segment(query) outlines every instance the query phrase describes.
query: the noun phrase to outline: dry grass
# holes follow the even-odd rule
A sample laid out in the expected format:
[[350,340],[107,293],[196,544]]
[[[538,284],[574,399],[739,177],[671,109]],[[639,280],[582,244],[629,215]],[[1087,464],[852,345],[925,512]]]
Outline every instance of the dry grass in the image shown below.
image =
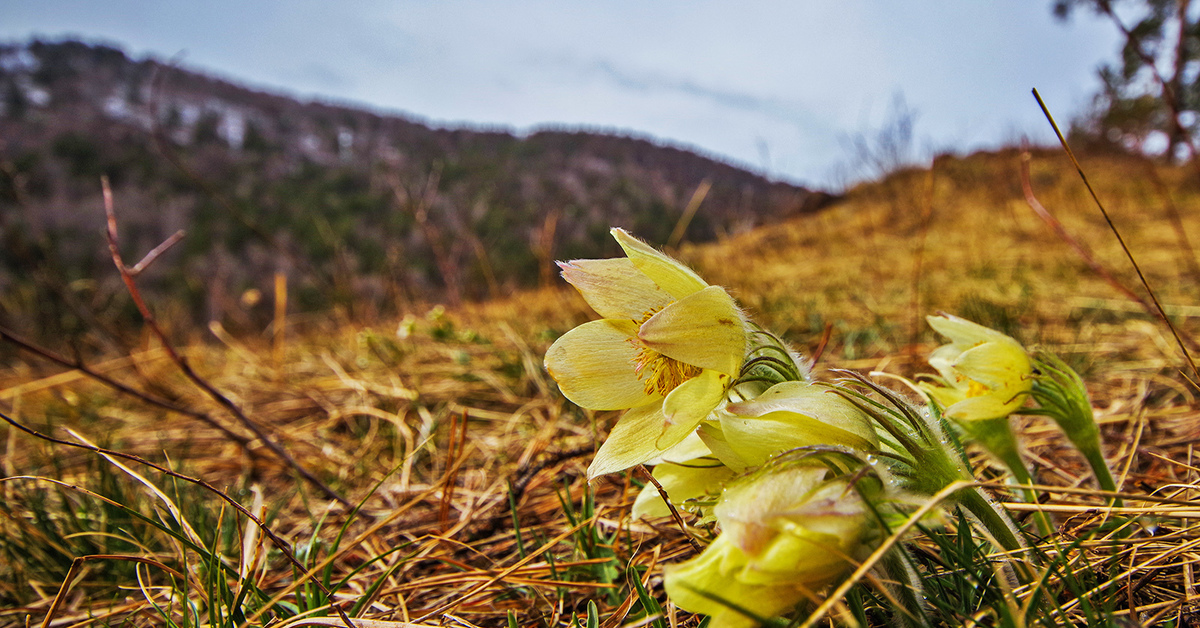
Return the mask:
[[[346,612],[365,620],[463,626],[567,626],[595,602],[604,626],[625,625],[657,610],[638,593],[637,580],[664,606],[668,626],[695,626],[695,620],[665,604],[658,567],[692,553],[679,529],[632,524],[626,518],[641,476],[602,478],[590,498],[582,476],[592,449],[616,413],[589,413],[564,401],[541,369],[541,356],[553,338],[591,316],[579,297],[562,289],[523,294],[400,323],[367,329],[335,318],[295,322],[282,361],[275,363],[266,339],[197,342],[187,350],[197,370],[335,490],[362,506],[356,513],[328,504],[260,447],[247,452],[206,424],[156,409],[26,355],[0,373],[0,409],[37,430],[70,440],[66,427],[109,449],[135,454],[215,485],[264,518]],[[833,338],[819,365],[912,374],[935,341],[920,317],[940,309],[974,319],[1059,354],[1085,376],[1128,509],[1114,513],[1092,489],[1086,465],[1045,420],[1020,420],[1032,461],[1061,535],[1042,546],[1068,572],[1105,565],[1082,598],[1111,600],[1112,616],[1143,625],[1196,625],[1199,461],[1192,456],[1200,425],[1193,389],[1180,374],[1183,362],[1166,329],[1099,278],[1023,204],[1016,152],[937,161],[933,171],[911,171],[853,190],[840,205],[780,225],[679,252],[711,282],[726,285],[759,321],[811,352],[829,324]],[[151,625],[196,623],[181,596],[196,599],[207,622],[223,603],[230,624],[260,625],[285,611],[253,596],[259,593],[336,623],[316,588],[244,519],[210,494],[145,468],[132,468],[165,490],[159,497],[93,452],[43,442],[2,427],[5,442],[0,527],[0,624]],[[1200,292],[1160,194],[1129,161],[1093,159],[1084,164],[1182,332],[1197,337]],[[1061,156],[1044,153],[1033,160],[1033,186],[1043,204],[1122,278],[1132,277],[1110,235]],[[96,366],[112,376],[234,425],[148,342],[141,353]],[[1200,194],[1183,173],[1162,172],[1188,233],[1200,235]],[[1065,598],[1055,610],[1067,621],[1089,622],[1090,614]],[[999,611],[983,606],[974,621],[993,626]],[[184,519],[197,533],[201,550],[181,539]],[[79,563],[68,580],[72,557],[107,555]],[[261,608],[261,617],[237,616]]]

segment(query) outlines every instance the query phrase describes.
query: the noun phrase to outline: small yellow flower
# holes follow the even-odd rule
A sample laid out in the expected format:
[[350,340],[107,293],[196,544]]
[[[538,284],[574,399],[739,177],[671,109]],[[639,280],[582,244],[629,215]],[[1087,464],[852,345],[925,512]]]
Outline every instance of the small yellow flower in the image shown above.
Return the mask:
[[583,407],[595,410],[628,410],[615,426],[588,469],[589,479],[650,461],[683,440],[723,400],[728,387],[739,372],[746,350],[747,332],[741,312],[722,288],[708,285],[691,270],[617,228],[611,232],[628,257],[560,263],[564,276],[603,319],[583,324],[558,339],[547,351],[544,365],[567,398]]
[[1033,368],[1031,360],[1022,346],[1011,337],[961,318],[945,314],[926,318],[933,328],[952,342],[935,350],[927,361],[941,374],[940,385],[922,382],[918,385],[944,408],[947,416],[960,422],[969,422],[1006,417],[1022,406],[1033,385]]
[[805,599],[816,600],[821,589],[845,574],[854,562],[868,530],[868,512],[861,498],[843,479],[828,480],[826,468],[793,465],[756,475],[727,487],[713,511],[722,531],[719,537],[696,558],[665,569],[665,586],[670,600],[687,611],[711,615],[710,628],[753,627],[758,623],[737,609],[748,611],[763,619],[786,612]]

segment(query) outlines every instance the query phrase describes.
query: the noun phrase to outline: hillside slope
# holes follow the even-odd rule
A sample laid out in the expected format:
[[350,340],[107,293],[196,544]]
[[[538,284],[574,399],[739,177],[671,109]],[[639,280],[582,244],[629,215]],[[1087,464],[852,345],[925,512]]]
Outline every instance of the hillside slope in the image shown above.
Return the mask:
[[[112,180],[129,256],[144,252],[178,229],[188,229],[189,237],[143,280],[151,292],[169,297],[196,320],[238,318],[237,297],[252,289],[268,291],[276,270],[293,275],[294,307],[312,311],[339,305],[359,312],[390,311],[410,301],[480,297],[548,281],[547,263],[555,257],[594,256],[616,252],[605,234],[609,224],[626,224],[657,244],[666,241],[698,187],[707,180],[712,187],[686,231],[687,240],[707,241],[812,209],[827,197],[694,153],[645,139],[567,129],[546,129],[521,137],[506,130],[435,128],[409,117],[265,93],[151,59],[134,60],[109,45],[35,42],[0,46],[0,242],[0,288],[29,292],[21,303],[6,302],[5,309],[54,319],[56,315],[36,307],[78,281],[109,277],[75,298],[101,304],[117,292],[101,237],[100,175]],[[40,275],[65,277],[63,284],[27,282]]]

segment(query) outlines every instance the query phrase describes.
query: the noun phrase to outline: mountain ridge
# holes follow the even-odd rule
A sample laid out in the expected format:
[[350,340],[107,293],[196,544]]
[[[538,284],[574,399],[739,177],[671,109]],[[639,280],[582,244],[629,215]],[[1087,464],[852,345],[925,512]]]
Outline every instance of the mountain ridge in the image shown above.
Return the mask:
[[[24,283],[23,272],[38,264],[71,280],[108,275],[106,245],[96,234],[100,175],[112,180],[128,249],[144,252],[181,227],[190,231],[185,243],[165,257],[145,280],[148,290],[182,300],[193,318],[216,320],[240,315],[232,301],[249,290],[268,291],[275,271],[291,273],[302,311],[339,306],[368,311],[392,311],[409,302],[474,298],[546,281],[553,258],[600,257],[615,252],[606,230],[621,225],[660,245],[666,242],[698,187],[712,186],[684,234],[687,241],[709,241],[819,208],[832,197],[646,136],[601,134],[563,125],[547,125],[519,135],[509,128],[434,127],[415,117],[248,88],[218,77],[168,65],[152,57],[134,59],[110,44],[35,41],[0,46],[0,236],[7,245],[0,255],[0,287]],[[108,278],[97,290],[111,300],[120,289]],[[35,298],[4,305],[7,311],[26,311]]]

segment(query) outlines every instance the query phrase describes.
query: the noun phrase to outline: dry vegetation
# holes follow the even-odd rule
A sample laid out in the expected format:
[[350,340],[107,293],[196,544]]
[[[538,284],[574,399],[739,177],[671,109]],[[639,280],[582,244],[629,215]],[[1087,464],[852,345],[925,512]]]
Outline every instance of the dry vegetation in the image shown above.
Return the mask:
[[[48,442],[5,426],[0,531],[0,625],[127,625],[264,624],[271,618],[307,613],[313,623],[341,625],[320,588],[360,625],[563,626],[585,622],[592,601],[602,626],[626,625],[663,611],[670,626],[693,626],[696,621],[665,603],[658,566],[694,552],[675,525],[630,524],[626,514],[643,476],[607,476],[594,484],[594,502],[582,477],[593,447],[616,413],[590,413],[565,402],[541,369],[541,355],[554,337],[591,316],[582,300],[564,287],[446,311],[417,311],[404,321],[364,328],[337,316],[293,322],[281,354],[260,338],[199,340],[185,350],[197,370],[320,478],[360,508],[354,511],[325,498],[256,442],[247,449],[195,418],[166,412],[23,351],[0,374],[0,410],[44,434],[140,456],[218,487],[266,521],[303,569],[251,522],[208,491],[127,460],[125,470],[94,452]],[[1200,421],[1183,359],[1167,328],[1112,287],[1030,210],[1022,198],[1019,155],[1015,152],[936,160],[932,171],[908,171],[852,190],[844,201],[818,214],[678,253],[711,282],[726,285],[756,318],[808,353],[832,330],[818,366],[913,374],[936,341],[923,325],[924,314],[942,310],[969,318],[1060,354],[1086,378],[1103,429],[1108,456],[1126,493],[1127,512],[1112,513],[1088,490],[1046,492],[1060,535],[1043,545],[1063,566],[1047,576],[1047,590],[1058,591],[1057,622],[1091,622],[1085,599],[1126,625],[1197,625],[1195,496],[1200,489],[1200,463],[1192,459]],[[1141,162],[1093,157],[1083,164],[1182,334],[1200,339],[1200,284],[1195,257],[1179,234],[1200,234],[1200,195],[1193,171],[1158,169],[1170,201]],[[1124,283],[1136,286],[1132,271],[1064,156],[1035,154],[1030,178],[1038,199]],[[154,342],[146,341],[138,353],[91,364],[95,370],[189,409],[202,411],[239,434],[243,428],[181,375]],[[1086,489],[1092,485],[1084,464],[1046,421],[1020,419],[1032,462],[1043,484]],[[1002,612],[982,601],[959,624],[1003,625]],[[135,473],[162,489],[156,497]],[[1007,591],[1018,605],[1029,591]],[[1062,573],[1088,572],[1076,582]]]

